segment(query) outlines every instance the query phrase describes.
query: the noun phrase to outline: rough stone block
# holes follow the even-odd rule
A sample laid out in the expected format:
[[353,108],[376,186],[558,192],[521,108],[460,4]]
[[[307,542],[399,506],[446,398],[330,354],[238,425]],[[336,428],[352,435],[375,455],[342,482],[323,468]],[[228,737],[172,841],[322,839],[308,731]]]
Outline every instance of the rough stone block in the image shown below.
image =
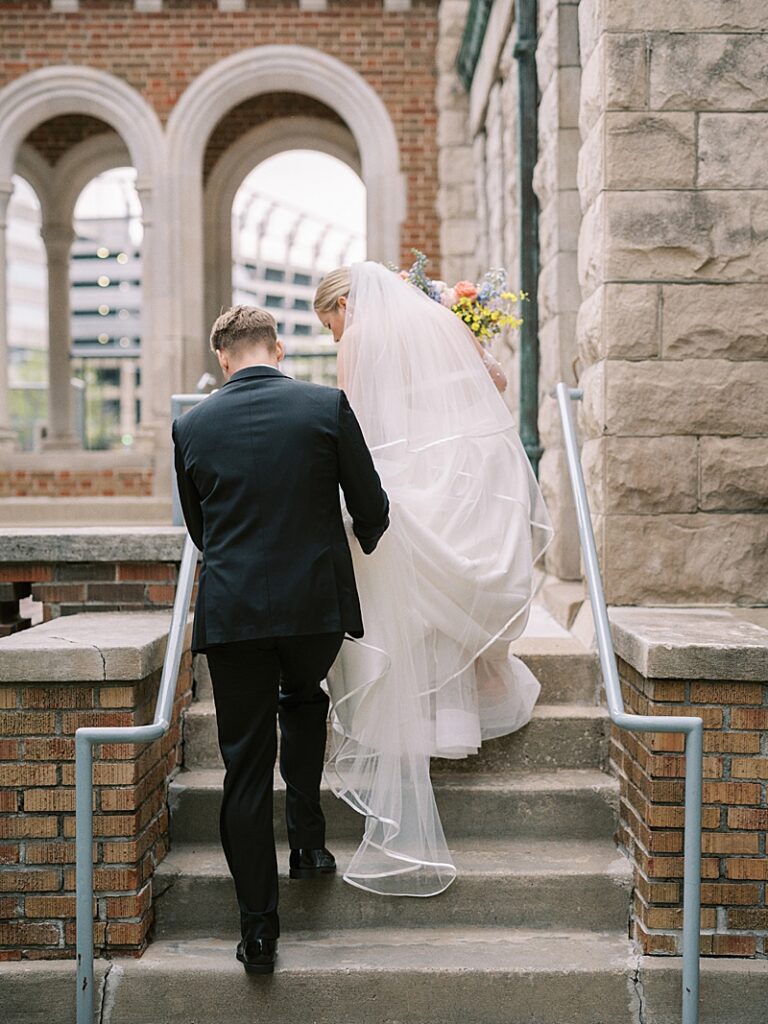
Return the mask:
[[[540,327],[540,368],[539,372],[540,388],[547,392],[562,379],[572,385],[575,381],[575,313],[561,313],[553,317]],[[556,436],[559,444],[562,435],[559,429]]]
[[576,313],[580,304],[580,292],[574,253],[560,252],[543,267],[539,279],[538,299],[540,320],[545,322],[562,311]]
[[579,127],[582,138],[586,138],[593,126],[598,121],[605,109],[603,67],[604,45],[602,41],[591,51],[589,56],[582,68],[579,113]]
[[658,325],[659,287],[654,285],[610,284],[599,287],[580,307],[577,324],[577,337],[580,358],[586,365],[606,356],[612,359],[636,360],[654,358],[659,354],[659,329]]
[[753,605],[768,604],[768,577],[764,570],[768,557],[768,537],[764,515],[731,515],[698,513],[693,515],[628,516],[608,515],[603,517],[603,568],[607,602],[615,605],[713,603]]
[[635,0],[601,0],[592,6],[600,6],[604,30],[613,32],[636,31],[648,31],[693,32],[701,30],[716,30],[720,32],[764,30],[767,26],[766,6],[762,0],[676,0],[673,4],[665,0],[645,0],[641,4]]
[[578,243],[578,257],[577,262],[579,283],[582,290],[582,295],[586,297],[603,284],[605,277],[605,193],[600,193],[589,207],[583,210]]
[[[579,384],[583,392],[583,398],[578,408],[578,416],[580,431],[584,438],[599,437],[605,432],[605,399],[606,361],[602,360],[586,368],[581,375]],[[590,501],[594,501],[594,496],[590,494]]]
[[547,571],[560,579],[577,579],[581,577],[580,560],[580,549],[571,489],[564,452],[561,447],[551,447],[546,449],[540,463],[539,472],[541,487],[551,516],[554,529],[554,536],[545,556]]
[[605,145],[604,141],[605,125],[605,120],[604,116],[595,122],[584,139],[579,151],[577,165],[577,184],[582,212],[585,212],[594,201],[605,186]]
[[696,172],[696,153],[694,115],[686,113],[667,114],[610,112],[605,113],[605,189],[658,189],[694,186]]
[[689,31],[684,33],[654,36],[650,68],[650,105],[652,109],[701,110],[768,110],[768,38],[763,34],[735,34],[697,33]]
[[602,429],[594,432],[626,435],[715,434],[719,435],[768,434],[768,362],[734,362],[723,360],[688,360],[683,361],[606,361],[605,366],[605,402]]
[[438,117],[437,142],[440,147],[454,147],[467,145],[470,143],[466,111],[460,110],[443,110]]
[[633,438],[602,437],[585,441],[582,452],[585,477],[590,480],[590,491],[597,499],[594,509],[596,513],[649,514],[695,512],[697,508],[698,484],[697,440],[693,437]]
[[768,114],[750,113],[729,113],[725,114],[704,114],[699,118],[698,153],[698,186],[704,188],[768,188],[768,162],[765,151],[765,141],[768,136]]
[[703,437],[700,441],[701,483],[700,508],[710,511],[768,511],[768,438],[737,438]]
[[701,279],[756,280],[768,277],[768,205],[766,193],[727,191],[715,192],[660,191],[656,192],[609,192],[605,194],[605,275],[611,279],[650,280]]
[[442,185],[453,185],[472,181],[475,173],[472,151],[469,147],[462,146],[441,150],[439,157],[439,179]]
[[662,285],[662,354],[668,359],[700,358],[757,359],[765,358],[768,353],[768,304],[765,300],[765,285],[728,284],[724,285]]
[[575,263],[581,217],[578,194],[574,189],[556,193],[555,197],[541,209],[539,223],[540,257],[542,264],[546,263],[559,252],[567,251],[573,253],[573,259]]
[[612,34],[604,36],[600,43],[604,45],[604,101],[606,110],[644,110],[648,105],[648,43],[645,36],[640,34],[630,35]]

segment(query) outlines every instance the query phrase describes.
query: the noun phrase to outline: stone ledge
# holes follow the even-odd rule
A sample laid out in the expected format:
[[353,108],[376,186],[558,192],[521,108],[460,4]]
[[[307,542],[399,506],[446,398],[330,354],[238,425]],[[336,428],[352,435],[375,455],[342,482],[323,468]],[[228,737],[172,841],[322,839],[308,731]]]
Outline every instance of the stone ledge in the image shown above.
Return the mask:
[[132,526],[123,528],[107,527],[83,527],[0,528],[0,563],[92,562],[137,562],[180,561],[186,532],[183,527],[163,526]]
[[715,608],[613,608],[608,611],[617,655],[646,678],[719,680],[768,682],[768,610],[741,611]]
[[[0,640],[0,683],[35,682],[69,682],[139,680],[146,678],[163,665],[170,622],[170,611],[157,612],[85,613],[62,617],[17,633]],[[186,624],[185,650],[191,643],[191,616]]]

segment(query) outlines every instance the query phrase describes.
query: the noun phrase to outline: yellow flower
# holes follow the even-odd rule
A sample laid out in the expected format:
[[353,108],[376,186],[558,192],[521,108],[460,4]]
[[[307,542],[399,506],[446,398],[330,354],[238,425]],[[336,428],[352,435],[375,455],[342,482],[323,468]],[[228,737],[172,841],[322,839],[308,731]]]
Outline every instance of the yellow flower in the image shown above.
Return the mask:
[[479,325],[476,321],[471,325],[471,329],[476,332],[479,330]]

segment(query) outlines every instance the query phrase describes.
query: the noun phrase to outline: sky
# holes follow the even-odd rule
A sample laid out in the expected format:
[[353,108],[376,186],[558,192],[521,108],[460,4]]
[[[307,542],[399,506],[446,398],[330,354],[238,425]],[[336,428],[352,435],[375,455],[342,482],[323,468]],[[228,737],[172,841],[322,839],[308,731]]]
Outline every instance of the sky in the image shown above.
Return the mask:
[[[364,259],[365,252],[366,194],[361,180],[347,165],[335,158],[315,151],[295,150],[278,154],[261,163],[245,180],[235,199],[234,210],[242,225],[239,240],[241,252],[246,257],[256,256],[259,224],[273,203],[277,205],[270,215],[266,232],[261,239],[261,258],[282,263],[286,255],[286,241],[302,214],[291,252],[293,265],[310,266],[315,262],[317,241],[322,235],[322,244],[317,255],[318,268],[324,271],[343,262]],[[81,195],[76,208],[76,217],[106,217],[124,213],[127,205],[134,214],[141,212],[138,199],[130,186],[136,175],[132,168],[121,168],[106,173],[91,183]]]

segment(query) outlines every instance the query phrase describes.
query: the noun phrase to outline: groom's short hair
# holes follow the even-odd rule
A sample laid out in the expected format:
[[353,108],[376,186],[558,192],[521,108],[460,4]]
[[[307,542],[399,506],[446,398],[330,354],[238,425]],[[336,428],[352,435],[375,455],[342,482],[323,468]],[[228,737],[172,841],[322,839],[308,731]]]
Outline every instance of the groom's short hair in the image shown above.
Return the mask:
[[277,322],[270,312],[257,307],[240,305],[231,308],[220,315],[213,324],[210,337],[210,346],[213,351],[226,350],[231,353],[257,345],[265,346],[270,353],[275,352],[277,340]]

